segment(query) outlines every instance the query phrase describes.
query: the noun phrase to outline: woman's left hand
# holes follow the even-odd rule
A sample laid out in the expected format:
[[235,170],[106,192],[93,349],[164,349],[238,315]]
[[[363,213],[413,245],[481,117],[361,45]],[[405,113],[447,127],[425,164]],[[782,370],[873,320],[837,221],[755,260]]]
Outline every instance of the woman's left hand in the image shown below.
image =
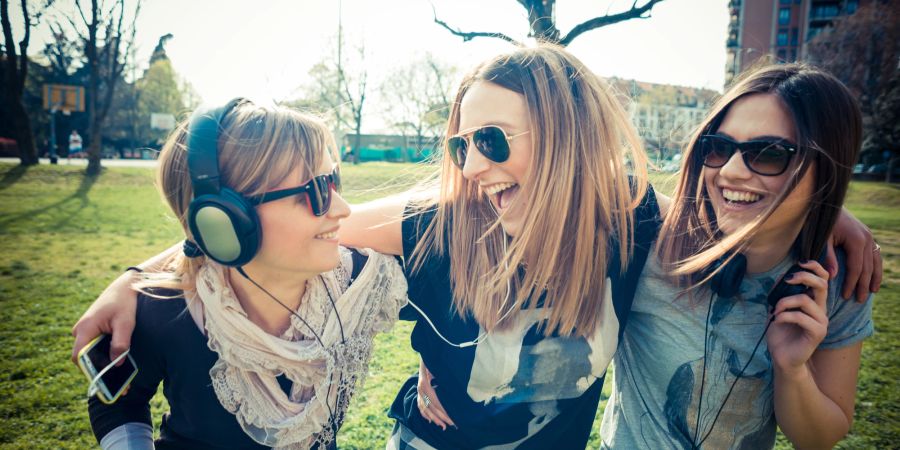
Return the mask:
[[443,431],[449,426],[456,427],[455,423],[452,421],[441,403],[432,384],[434,379],[431,373],[424,364],[424,361],[420,360],[419,377],[417,385],[417,405],[421,415],[427,421],[440,427]]
[[795,272],[791,278],[784,280],[790,285],[806,285],[809,292],[783,298],[777,304],[773,313],[774,319],[766,335],[769,351],[776,369],[789,372],[801,369],[808,361],[826,335],[828,323],[826,307],[829,274],[817,261],[809,261],[799,265],[810,272],[803,271]]
[[846,269],[844,281],[841,291],[841,296],[846,299],[854,298],[859,302],[865,302],[871,292],[878,292],[882,281],[883,263],[880,249],[868,227],[850,214],[846,209],[842,209],[834,226],[827,248],[826,266],[833,278],[838,272],[838,263],[833,247],[842,247],[846,255]]

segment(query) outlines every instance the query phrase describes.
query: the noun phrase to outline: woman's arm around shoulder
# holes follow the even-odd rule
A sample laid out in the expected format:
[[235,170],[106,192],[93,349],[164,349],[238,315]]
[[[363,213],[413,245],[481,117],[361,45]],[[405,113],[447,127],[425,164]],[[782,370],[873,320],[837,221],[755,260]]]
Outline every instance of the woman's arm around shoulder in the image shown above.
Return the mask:
[[339,236],[342,245],[350,247],[371,248],[381,253],[393,255],[403,255],[402,236],[402,224],[404,212],[409,198],[408,194],[405,193],[351,206],[352,214],[343,220]]
[[[114,360],[130,346],[131,337],[135,324],[137,293],[132,289],[132,285],[136,279],[134,272],[129,270],[122,274],[108,286],[81,317],[73,327],[72,334],[75,339],[71,356],[72,363],[76,363],[77,354],[85,345],[102,333],[111,334],[110,359]],[[157,269],[176,252],[182,248],[183,243],[179,242],[161,253],[142,263],[140,267],[147,271]]]

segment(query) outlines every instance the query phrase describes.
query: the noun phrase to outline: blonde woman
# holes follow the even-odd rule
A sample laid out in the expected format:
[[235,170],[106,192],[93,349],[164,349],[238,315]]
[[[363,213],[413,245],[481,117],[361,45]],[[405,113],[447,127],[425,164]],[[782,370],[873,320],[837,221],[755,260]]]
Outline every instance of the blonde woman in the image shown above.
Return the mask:
[[[139,369],[128,394],[109,406],[92,397],[89,406],[92,428],[103,449],[232,448],[335,448],[334,438],[358,384],[365,377],[374,334],[390,329],[406,300],[404,275],[394,258],[365,250],[352,252],[338,245],[337,235],[350,210],[338,192],[341,181],[328,128],[316,119],[285,108],[263,108],[243,100],[236,100],[223,107],[199,111],[170,137],[159,158],[158,189],[185,230],[185,251],[169,259],[161,273],[146,274],[139,283],[136,320],[130,351]],[[162,380],[169,411],[163,418],[159,438],[153,443],[150,402]]]
[[[442,163],[438,198],[410,202],[407,197],[389,198],[356,207],[344,227],[343,242],[405,256],[411,303],[402,316],[417,322],[410,339],[434,377],[413,377],[403,386],[389,412],[398,422],[388,444],[390,448],[582,447],[586,444],[599,399],[602,380],[624,325],[643,262],[655,236],[658,216],[655,197],[646,182],[644,153],[623,109],[604,83],[565,50],[552,46],[538,46],[497,56],[479,65],[463,80],[453,105],[447,131],[447,156]],[[126,349],[133,302],[115,300],[133,296],[120,280],[92,306],[76,327],[77,344],[100,331],[115,328],[114,336],[121,334],[118,349]],[[436,394],[424,382],[435,381]]]

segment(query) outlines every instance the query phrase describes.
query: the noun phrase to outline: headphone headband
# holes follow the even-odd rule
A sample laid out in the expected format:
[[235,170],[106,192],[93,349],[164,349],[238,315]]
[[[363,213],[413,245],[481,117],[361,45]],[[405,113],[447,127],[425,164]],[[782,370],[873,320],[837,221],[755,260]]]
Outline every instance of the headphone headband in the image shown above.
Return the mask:
[[223,106],[211,108],[201,108],[195,111],[190,120],[187,141],[187,161],[191,178],[194,198],[204,195],[212,195],[217,194],[221,191],[220,177],[218,165],[218,153],[217,144],[222,120],[234,107],[248,100],[239,97],[233,99]]
[[252,260],[259,248],[261,240],[261,227],[254,207],[239,193],[221,184],[218,163],[218,139],[223,120],[233,108],[248,101],[242,98],[235,98],[223,106],[212,108],[200,108],[192,116],[188,127],[187,148],[187,163],[193,191],[193,199],[189,207],[187,222],[199,250],[214,261],[230,266],[241,266]]

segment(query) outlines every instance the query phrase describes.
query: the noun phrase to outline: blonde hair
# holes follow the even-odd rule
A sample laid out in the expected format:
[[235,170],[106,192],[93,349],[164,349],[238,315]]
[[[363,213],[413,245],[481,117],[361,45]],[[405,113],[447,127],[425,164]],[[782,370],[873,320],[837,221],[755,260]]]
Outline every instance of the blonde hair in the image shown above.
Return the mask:
[[[489,202],[480,194],[477,184],[467,180],[447,156],[442,158],[440,192],[435,220],[429,225],[413,253],[412,270],[421,270],[428,255],[449,254],[454,305],[464,318],[467,311],[488,331],[506,324],[500,320],[506,313],[524,308],[537,309],[540,295],[546,320],[542,332],[586,336],[592,334],[599,324],[600,311],[606,291],[607,266],[611,242],[619,241],[620,272],[626,268],[632,252],[633,212],[647,191],[646,155],[626,112],[605,83],[561,47],[543,44],[533,48],[518,49],[483,62],[463,79],[452,106],[445,136],[459,133],[460,103],[474,82],[490,82],[523,95],[530,113],[530,137],[534,151],[527,186],[521,186],[520,198],[528,200],[522,231],[508,242]],[[627,165],[634,167],[634,175],[628,176]],[[513,288],[506,302],[508,284]]]
[[[850,180],[852,167],[858,156],[862,140],[861,114],[855,98],[841,82],[826,72],[808,64],[765,64],[748,70],[719,98],[706,118],[697,129],[685,151],[679,180],[670,209],[663,223],[657,243],[657,250],[664,267],[679,286],[696,287],[709,280],[715,272],[704,270],[723,256],[726,261],[745,248],[763,224],[797,185],[808,170],[814,170],[814,190],[807,211],[816,207],[816,220],[806,220],[796,243],[800,259],[817,259],[829,236],[840,211]],[[739,99],[754,94],[775,94],[793,118],[797,136],[798,156],[789,168],[790,180],[767,209],[755,219],[736,232],[724,237],[719,231],[703,178],[703,157],[695,146],[701,135],[717,132],[731,105]]]
[[[219,170],[222,185],[246,196],[257,195],[271,190],[284,181],[299,167],[301,174],[298,183],[311,178],[327,156],[338,162],[334,141],[326,125],[316,117],[281,106],[262,107],[245,100],[239,103],[221,120],[217,145]],[[187,239],[194,240],[187,223],[188,208],[194,196],[187,160],[187,142],[189,123],[185,121],[169,136],[160,154],[157,181],[158,190],[180,223]],[[187,258],[180,252],[169,260],[163,273],[147,275],[135,286],[140,289],[154,287],[193,291],[196,272],[206,261],[206,257]]]

